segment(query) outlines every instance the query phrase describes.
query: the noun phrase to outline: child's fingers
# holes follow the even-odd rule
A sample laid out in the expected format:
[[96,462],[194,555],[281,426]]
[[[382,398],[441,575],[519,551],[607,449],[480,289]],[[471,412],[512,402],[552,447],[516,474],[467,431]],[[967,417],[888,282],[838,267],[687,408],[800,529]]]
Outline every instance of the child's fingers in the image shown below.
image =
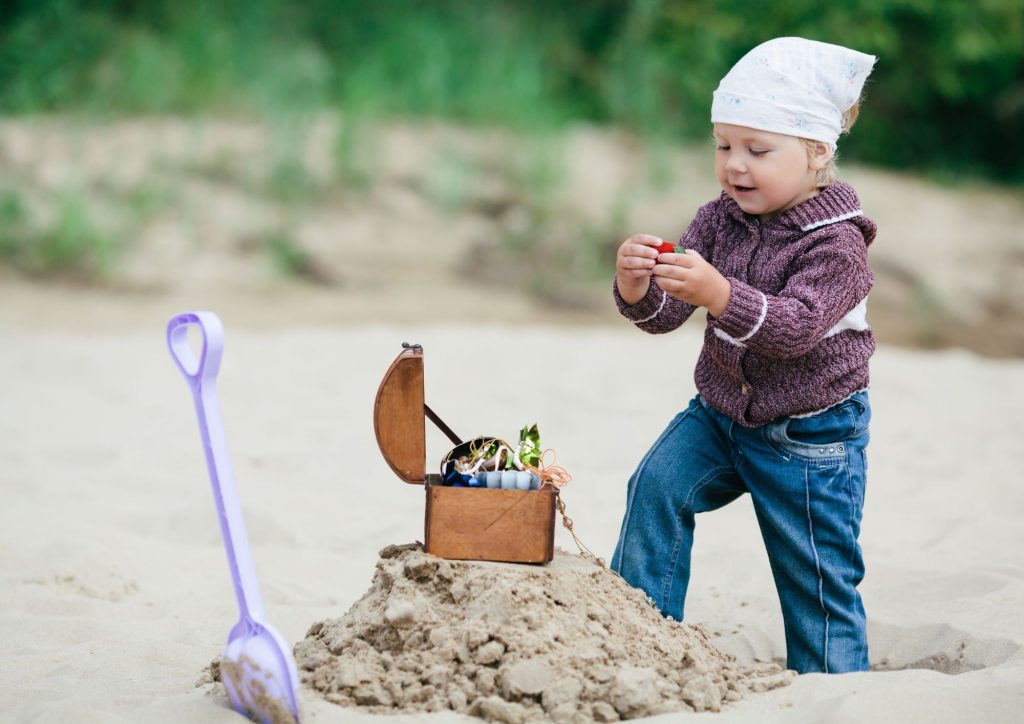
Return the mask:
[[655,257],[657,255],[656,248],[658,244],[657,237],[646,237],[651,241],[639,241],[635,242],[628,247],[635,255],[649,255],[653,253]]
[[652,278],[655,284],[662,290],[671,294],[675,294],[679,292],[681,285],[679,281],[670,277],[655,275]]
[[688,248],[683,254],[677,253],[661,255],[668,261],[676,265],[687,268],[694,268],[704,263],[704,259],[696,252]]
[[687,281],[667,276],[659,275],[654,275],[653,278],[658,287],[670,294],[684,294],[687,289]]
[[673,267],[679,270],[687,270],[694,269],[704,264],[703,260],[690,254],[663,253],[658,256],[658,264]]
[[630,257],[623,260],[619,265],[619,270],[635,274],[650,275],[654,266],[654,261],[650,259]]
[[635,256],[646,256],[649,252],[653,252],[651,258],[657,256],[657,250],[658,246],[663,245],[663,241],[649,233],[637,233],[637,235],[632,236],[623,243],[623,250],[628,250]]
[[653,247],[641,244],[632,244],[623,248],[621,256],[624,258],[635,258],[651,260],[656,260],[658,255]]
[[664,263],[660,261],[653,268],[654,275],[674,279],[683,279],[688,270],[683,266],[671,263]]

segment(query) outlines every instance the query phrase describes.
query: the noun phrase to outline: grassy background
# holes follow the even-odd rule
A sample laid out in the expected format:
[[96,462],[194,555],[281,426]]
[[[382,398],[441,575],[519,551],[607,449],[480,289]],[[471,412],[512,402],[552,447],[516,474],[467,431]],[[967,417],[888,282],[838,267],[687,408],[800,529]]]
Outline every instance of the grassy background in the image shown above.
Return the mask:
[[798,35],[846,45],[879,56],[857,132],[844,143],[845,158],[954,178],[967,174],[1024,183],[1024,2],[1020,0],[834,0],[790,0],[783,4],[758,0],[481,0],[477,1],[353,0],[175,2],[171,0],[15,0],[0,5],[0,114],[76,111],[89,114],[230,112],[281,118],[336,106],[374,116],[438,117],[531,130],[552,130],[578,120],[617,124],[657,139],[706,137],[711,92],[732,63],[758,42],[780,35]]
[[[165,288],[159,274],[146,272],[185,249],[201,249],[224,262],[225,282],[239,283],[265,272],[336,289],[345,285],[345,255],[355,243],[346,219],[401,221],[394,207],[416,211],[441,239],[449,227],[464,229],[444,247],[458,248],[467,279],[517,287],[559,310],[582,304],[593,291],[605,304],[616,245],[643,220],[646,227],[666,202],[691,211],[703,198],[697,194],[692,141],[708,144],[711,93],[732,64],[755,45],[774,36],[797,35],[849,46],[879,56],[855,132],[842,141],[843,160],[906,171],[952,185],[959,199],[999,191],[988,184],[963,184],[964,179],[995,181],[1017,193],[1024,174],[1024,0],[789,0],[784,4],[755,0],[347,0],[218,0],[7,0],[0,8],[0,268],[37,279],[150,290]],[[1010,281],[967,301],[937,294],[932,266],[913,277],[902,266],[887,275],[913,298],[892,304],[914,320],[904,342],[946,344],[956,308],[986,310],[999,339],[1024,316],[1024,300]],[[984,247],[1000,257],[989,265],[1010,280],[1020,277],[1020,237],[998,223]],[[579,151],[590,124],[600,127],[595,156]],[[408,164],[396,163],[393,145],[404,129]],[[639,172],[616,166],[622,155],[643,158]],[[1017,336],[997,351],[1024,354],[1024,337]],[[576,203],[587,188],[606,188],[607,196]],[[169,148],[162,128],[190,139]],[[315,224],[330,217],[331,242]],[[146,168],[139,176],[118,173],[136,163]],[[467,218],[487,231],[464,231]],[[968,233],[985,233],[982,218]],[[137,132],[149,139],[132,147]]]

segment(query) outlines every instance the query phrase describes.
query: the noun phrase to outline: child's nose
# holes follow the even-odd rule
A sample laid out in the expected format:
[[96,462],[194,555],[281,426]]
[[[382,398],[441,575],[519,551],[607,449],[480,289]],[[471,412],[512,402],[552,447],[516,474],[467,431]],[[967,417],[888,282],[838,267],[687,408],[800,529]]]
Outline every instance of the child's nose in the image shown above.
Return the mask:
[[730,154],[726,164],[726,170],[742,173],[745,172],[746,168],[741,158],[736,154]]

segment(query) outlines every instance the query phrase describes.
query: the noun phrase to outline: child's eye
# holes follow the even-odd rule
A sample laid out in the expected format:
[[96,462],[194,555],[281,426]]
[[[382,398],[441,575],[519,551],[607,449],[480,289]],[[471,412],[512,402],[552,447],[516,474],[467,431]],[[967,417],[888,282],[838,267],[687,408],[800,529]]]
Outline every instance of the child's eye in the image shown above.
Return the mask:
[[761,150],[751,149],[750,152],[752,156],[759,157],[764,155],[769,151],[765,150]]
[[727,145],[716,145],[716,150],[723,151],[728,150],[731,148]]

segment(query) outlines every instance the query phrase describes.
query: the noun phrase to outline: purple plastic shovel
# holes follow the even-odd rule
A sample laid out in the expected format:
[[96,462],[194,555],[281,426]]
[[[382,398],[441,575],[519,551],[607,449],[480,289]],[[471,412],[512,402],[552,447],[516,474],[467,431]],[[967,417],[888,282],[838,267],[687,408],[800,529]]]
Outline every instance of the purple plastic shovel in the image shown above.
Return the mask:
[[[171,318],[167,326],[167,340],[171,355],[184,376],[192,393],[223,538],[241,617],[230,631],[220,667],[221,677],[234,709],[257,721],[278,723],[298,720],[297,698],[298,678],[296,667],[286,641],[267,621],[251,555],[227,447],[215,386],[223,350],[223,327],[217,315],[210,311],[186,312]],[[202,350],[197,360],[188,343],[189,326],[197,327],[202,336]]]

